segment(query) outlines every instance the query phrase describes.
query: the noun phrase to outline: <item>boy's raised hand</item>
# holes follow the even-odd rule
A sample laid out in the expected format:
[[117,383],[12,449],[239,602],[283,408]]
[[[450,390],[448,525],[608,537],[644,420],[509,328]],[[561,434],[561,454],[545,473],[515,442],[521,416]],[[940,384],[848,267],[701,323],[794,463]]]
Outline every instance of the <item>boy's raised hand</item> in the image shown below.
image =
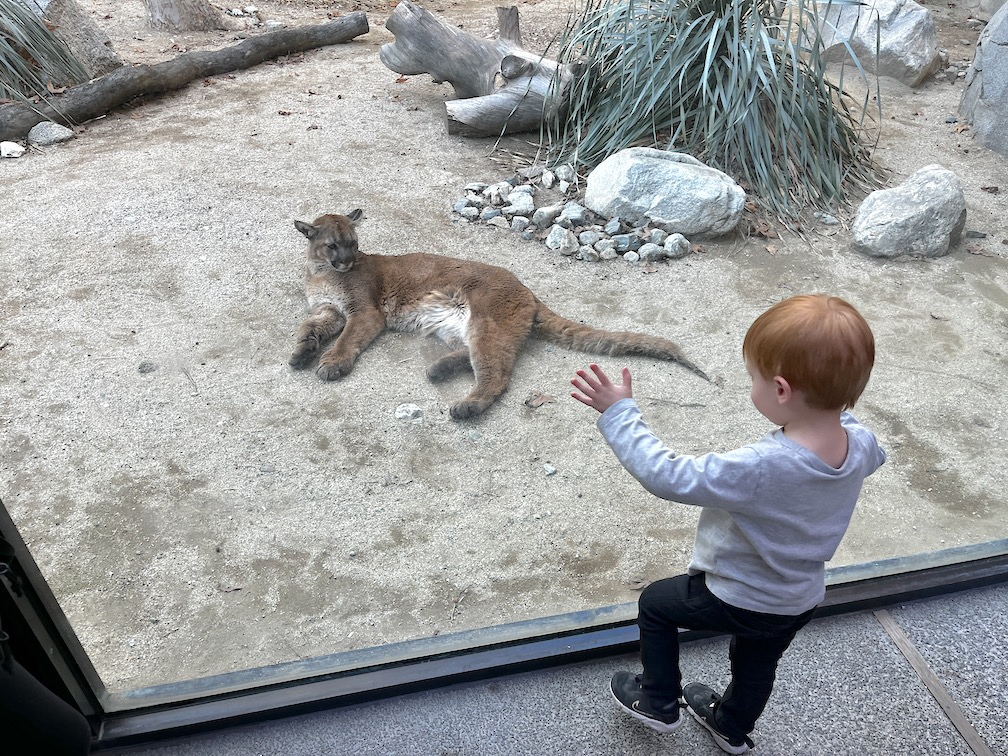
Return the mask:
[[570,393],[573,398],[603,413],[611,405],[624,398],[632,398],[632,379],[629,369],[624,367],[622,371],[622,385],[613,384],[599,366],[594,363],[590,365],[591,374],[581,368],[575,372],[579,378],[572,379],[571,384],[579,391]]

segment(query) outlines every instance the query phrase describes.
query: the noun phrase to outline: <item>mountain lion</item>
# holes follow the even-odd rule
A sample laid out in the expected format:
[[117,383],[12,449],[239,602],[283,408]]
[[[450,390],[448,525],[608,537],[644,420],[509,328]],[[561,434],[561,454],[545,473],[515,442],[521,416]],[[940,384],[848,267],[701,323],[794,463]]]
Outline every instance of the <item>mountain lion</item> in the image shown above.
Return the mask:
[[295,221],[295,228],[308,238],[305,284],[309,314],[298,329],[296,345],[289,362],[296,369],[305,368],[323,345],[337,335],[336,341],[321,354],[316,372],[324,380],[335,380],[349,373],[357,357],[385,328],[437,336],[456,349],[429,365],[426,377],[437,382],[466,367],[474,371],[476,384],[468,396],[451,406],[450,415],[455,421],[473,417],[485,411],[506,388],[517,354],[530,334],[570,348],[607,355],[640,355],[675,361],[709,381],[707,374],[685,357],[674,341],[634,333],[604,331],[571,321],[551,311],[509,271],[495,266],[424,253],[389,256],[360,253],[356,228],[364,216],[357,208],[347,215],[324,214],[311,223]]

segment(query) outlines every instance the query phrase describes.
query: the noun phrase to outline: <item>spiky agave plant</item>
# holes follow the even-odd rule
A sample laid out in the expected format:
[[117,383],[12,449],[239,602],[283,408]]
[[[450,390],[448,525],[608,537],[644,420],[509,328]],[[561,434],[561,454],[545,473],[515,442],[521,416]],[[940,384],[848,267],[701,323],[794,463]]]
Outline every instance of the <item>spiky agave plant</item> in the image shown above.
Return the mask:
[[46,100],[50,93],[49,86],[67,86],[88,80],[88,76],[84,68],[62,41],[57,38],[35,11],[27,7],[31,0],[0,0],[0,97],[18,100],[30,105],[35,97]]
[[[573,13],[559,41],[559,60],[577,66],[582,75],[562,93],[557,86],[546,109],[556,113],[543,121],[542,145],[554,162],[571,161],[588,170],[619,149],[635,145],[672,146],[746,182],[753,200],[785,222],[797,218],[802,209],[842,202],[853,188],[877,186],[877,169],[870,156],[872,137],[865,137],[870,110],[868,94],[859,106],[843,93],[843,67],[836,83],[827,78],[816,0],[588,0],[588,5]],[[859,75],[868,81],[863,69],[848,47]]]

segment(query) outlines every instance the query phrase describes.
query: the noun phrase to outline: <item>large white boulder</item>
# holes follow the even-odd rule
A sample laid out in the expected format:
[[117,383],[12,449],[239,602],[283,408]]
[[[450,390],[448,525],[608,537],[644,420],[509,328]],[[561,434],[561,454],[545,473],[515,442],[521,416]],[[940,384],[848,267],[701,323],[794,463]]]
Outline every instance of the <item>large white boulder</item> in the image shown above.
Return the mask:
[[849,60],[849,52],[843,41],[846,40],[863,68],[878,75],[891,77],[911,86],[918,86],[933,72],[939,61],[938,35],[932,13],[914,0],[868,0],[864,5],[830,4],[820,18],[820,29],[825,47],[826,60]]
[[969,15],[986,21],[991,19],[996,12],[1005,4],[1005,0],[965,0],[959,3],[959,7],[964,10],[968,11]]
[[65,43],[74,56],[83,66],[90,77],[95,78],[108,73],[123,65],[123,61],[115,51],[109,38],[93,19],[91,13],[81,8],[75,0],[21,0],[21,4],[41,15],[49,22],[55,36]]
[[959,112],[970,121],[975,138],[990,149],[1008,155],[1008,3],[999,9],[981,32],[977,45],[974,60],[967,73],[966,86],[960,101]]
[[718,236],[732,231],[740,220],[746,197],[744,190],[728,175],[706,165],[686,154],[642,147],[620,150],[605,160],[588,175],[584,202],[589,209],[606,218],[618,217],[635,225],[650,223],[671,233],[681,233],[688,237]]
[[876,191],[869,194],[857,210],[852,229],[852,246],[857,250],[870,256],[891,258],[905,256],[937,257],[947,254],[951,246],[958,242],[966,221],[966,204],[960,181],[955,174],[939,165],[929,165],[916,172],[898,187]]

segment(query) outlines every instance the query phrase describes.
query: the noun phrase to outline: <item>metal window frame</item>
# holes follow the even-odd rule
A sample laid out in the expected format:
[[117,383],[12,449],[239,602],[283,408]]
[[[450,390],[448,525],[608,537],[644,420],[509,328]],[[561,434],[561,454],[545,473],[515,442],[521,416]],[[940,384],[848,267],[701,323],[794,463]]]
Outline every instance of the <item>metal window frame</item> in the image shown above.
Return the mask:
[[[0,582],[11,595],[79,709],[91,721],[94,733],[93,751],[155,743],[168,739],[455,684],[632,652],[637,649],[636,604],[629,603],[303,660],[114,694],[105,687],[0,500],[0,533],[15,549],[12,570],[21,578],[22,596],[15,595],[7,581]],[[1008,538],[993,542],[827,570],[827,596],[817,612],[817,617],[849,613],[1008,581]],[[684,642],[712,635],[704,633],[682,632]]]

